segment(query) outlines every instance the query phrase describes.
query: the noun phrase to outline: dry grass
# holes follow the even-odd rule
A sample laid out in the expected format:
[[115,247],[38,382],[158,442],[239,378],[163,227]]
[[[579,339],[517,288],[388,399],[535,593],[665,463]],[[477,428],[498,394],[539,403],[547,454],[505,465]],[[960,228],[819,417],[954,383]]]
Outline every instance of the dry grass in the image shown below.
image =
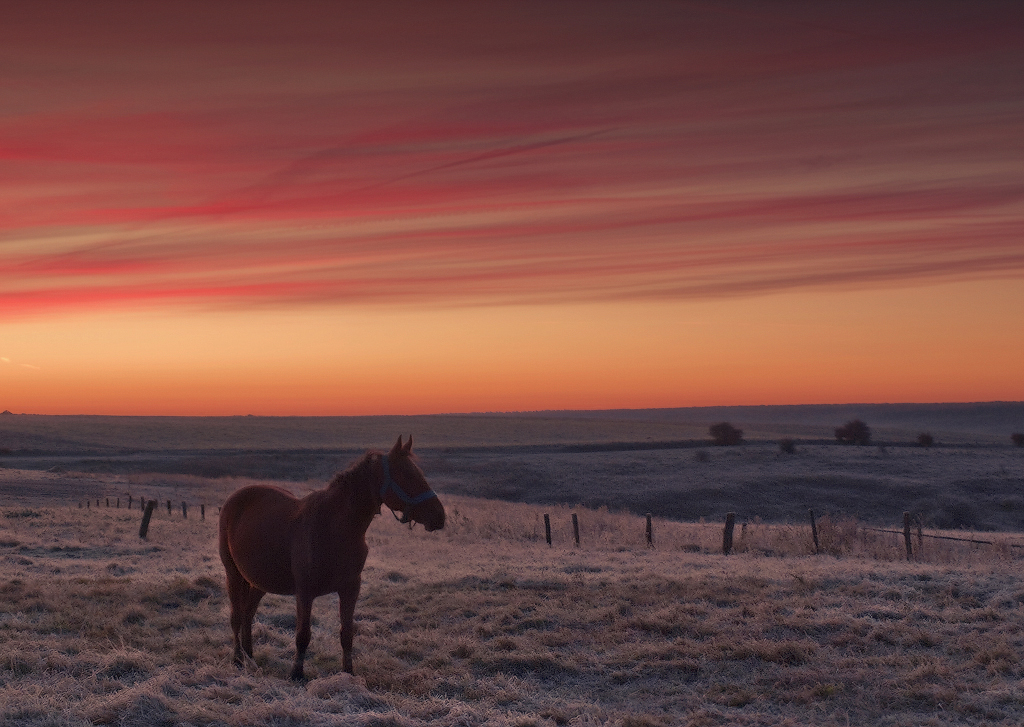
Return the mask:
[[[357,609],[356,678],[341,674],[335,600],[318,599],[305,686],[288,682],[295,617],[291,598],[267,597],[257,618],[255,664],[240,672],[230,664],[230,635],[212,512],[206,521],[158,511],[146,542],[138,539],[139,511],[12,506],[0,515],[0,723],[35,725],[421,725],[682,725],[1019,724],[1024,716],[1024,586],[1019,582],[1020,554],[1003,535],[994,547],[926,540],[921,562],[905,563],[901,536],[864,532],[847,522],[819,522],[823,547],[834,555],[810,556],[809,528],[751,523],[737,534],[737,555],[721,556],[721,525],[655,522],[655,549],[645,548],[643,519],[604,510],[579,510],[582,547],[573,547],[570,511],[448,496],[449,527],[438,533],[409,530],[386,515],[373,524],[363,594]],[[544,543],[543,512],[551,513],[554,545]]]

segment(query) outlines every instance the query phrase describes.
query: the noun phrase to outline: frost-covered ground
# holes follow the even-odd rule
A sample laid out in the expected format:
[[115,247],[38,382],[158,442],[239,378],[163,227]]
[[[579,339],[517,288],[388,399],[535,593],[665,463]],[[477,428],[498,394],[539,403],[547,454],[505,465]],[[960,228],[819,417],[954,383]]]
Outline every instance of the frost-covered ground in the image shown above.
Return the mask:
[[[831,444],[828,420],[844,409],[803,411],[806,421],[779,425],[759,409],[736,421],[752,440],[743,446],[715,448],[704,442],[708,425],[681,416],[624,414],[487,417],[402,417],[355,419],[0,417],[0,724],[37,725],[583,725],[1016,725],[1024,721],[1024,536],[1024,451],[1008,443],[1019,405],[968,410],[880,409],[876,436],[884,447]],[[414,432],[423,469],[448,506],[449,526],[437,533],[410,531],[384,515],[370,529],[371,554],[357,611],[356,677],[341,675],[335,602],[318,599],[306,685],[286,681],[293,650],[294,604],[286,597],[267,597],[257,618],[255,663],[240,672],[232,666],[222,570],[216,554],[216,507],[249,477],[281,478],[296,494],[317,486],[368,446],[383,448],[408,431]],[[922,515],[925,536],[972,537],[992,545],[914,537],[914,562],[907,562],[902,537],[863,528],[898,525],[905,510]],[[147,540],[138,538],[140,496],[161,500]],[[721,555],[722,516],[737,512],[734,555]],[[814,556],[806,510],[816,511],[822,555]],[[644,543],[644,512],[654,512],[654,549]],[[939,442],[930,450],[911,445],[926,430]],[[554,545],[544,543],[543,514],[551,516]],[[579,515],[581,546],[572,543],[571,513]],[[792,455],[779,449],[782,436],[798,440]],[[955,422],[970,413],[975,429]]]
[[[138,539],[139,512],[113,508],[0,508],[0,723],[24,725],[536,725],[1018,725],[1024,717],[1024,597],[1019,550],[1004,535],[992,546],[928,540],[918,562],[906,562],[899,537],[860,530],[851,522],[820,522],[823,547],[835,555],[810,556],[808,527],[749,524],[736,555],[720,555],[721,526],[654,521],[655,549],[644,545],[642,517],[578,509],[582,546],[574,547],[569,534],[570,510],[448,497],[449,527],[435,534],[405,528],[385,514],[369,530],[371,552],[357,614],[355,678],[341,674],[335,598],[318,598],[305,685],[288,682],[295,619],[291,598],[267,596],[256,620],[255,663],[240,671],[231,664],[227,607],[215,545],[216,520],[159,511],[145,541]],[[548,548],[543,537],[542,513],[551,514],[555,543]]]

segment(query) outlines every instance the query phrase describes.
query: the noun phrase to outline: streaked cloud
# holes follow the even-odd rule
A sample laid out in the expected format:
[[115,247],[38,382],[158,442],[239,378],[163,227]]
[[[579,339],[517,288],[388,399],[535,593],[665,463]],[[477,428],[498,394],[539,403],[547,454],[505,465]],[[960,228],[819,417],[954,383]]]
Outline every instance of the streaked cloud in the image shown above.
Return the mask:
[[441,8],[414,3],[273,5],[256,19],[241,6],[193,7],[203,23],[154,2],[120,15],[111,4],[80,18],[17,11],[0,38],[12,110],[1,119],[0,312],[9,317],[97,307],[179,304],[222,307],[384,302],[445,305],[732,296],[808,287],[903,285],[932,280],[1024,276],[1024,124],[1022,11],[1015,4],[928,3],[871,8],[818,3],[777,6],[700,4],[458,4]]
[[16,363],[10,359],[5,357],[0,357],[0,363],[10,366],[16,366],[22,368],[33,370],[41,370],[41,367],[32,364],[26,363]]

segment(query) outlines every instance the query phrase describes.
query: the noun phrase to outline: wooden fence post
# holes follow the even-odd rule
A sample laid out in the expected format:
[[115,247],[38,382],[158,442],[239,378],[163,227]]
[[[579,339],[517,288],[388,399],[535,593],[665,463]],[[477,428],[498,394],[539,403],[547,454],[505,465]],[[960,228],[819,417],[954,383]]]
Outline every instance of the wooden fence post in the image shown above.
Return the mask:
[[168,499],[167,502],[167,510],[169,515],[173,514],[172,513],[172,503],[170,499]]
[[574,539],[575,545],[577,548],[580,544],[579,527],[577,514],[572,512],[572,520],[574,535]]
[[150,500],[146,505],[142,522],[139,533],[140,538],[145,539],[147,536],[149,524],[154,510],[156,506],[156,500]]
[[550,518],[548,514],[544,514],[545,535],[547,544],[550,546],[552,545]]
[[653,542],[652,517],[652,513],[646,513],[646,541],[647,547],[652,548],[654,547]]
[[183,519],[187,519],[188,515],[187,510],[187,505],[185,501],[182,501],[182,509]]
[[913,556],[911,536],[911,517],[909,512],[904,512],[903,516],[904,530],[904,536],[908,561],[912,560]]
[[200,506],[201,520],[205,520],[205,504],[201,504]]
[[735,513],[729,512],[726,516],[726,520],[723,535],[723,554],[727,555],[731,554],[733,543],[733,534],[735,522]]
[[132,509],[133,503],[133,496],[129,494],[128,501],[128,510]]
[[814,546],[814,552],[816,555],[820,553],[820,547],[819,540],[814,511],[812,508],[809,512]]

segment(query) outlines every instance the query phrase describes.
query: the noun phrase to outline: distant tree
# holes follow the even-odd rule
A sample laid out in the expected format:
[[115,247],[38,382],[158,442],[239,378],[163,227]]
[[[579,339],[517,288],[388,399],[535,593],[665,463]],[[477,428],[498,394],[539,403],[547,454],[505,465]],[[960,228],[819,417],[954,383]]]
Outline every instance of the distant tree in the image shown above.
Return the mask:
[[1016,446],[1020,447],[1024,447],[1024,433],[1015,433],[1011,435],[1011,439]]
[[722,446],[736,445],[742,443],[742,431],[725,422],[712,425],[709,429],[710,433],[715,445]]
[[870,428],[862,420],[855,419],[848,422],[843,426],[835,429],[835,435],[837,440],[844,443],[853,443],[865,445],[870,443],[871,435]]
[[787,454],[791,454],[795,453],[795,442],[793,439],[785,438],[779,441],[780,451]]
[[929,448],[933,446],[934,442],[934,438],[931,434],[927,433],[923,433],[918,436],[917,440],[919,445],[925,448]]

